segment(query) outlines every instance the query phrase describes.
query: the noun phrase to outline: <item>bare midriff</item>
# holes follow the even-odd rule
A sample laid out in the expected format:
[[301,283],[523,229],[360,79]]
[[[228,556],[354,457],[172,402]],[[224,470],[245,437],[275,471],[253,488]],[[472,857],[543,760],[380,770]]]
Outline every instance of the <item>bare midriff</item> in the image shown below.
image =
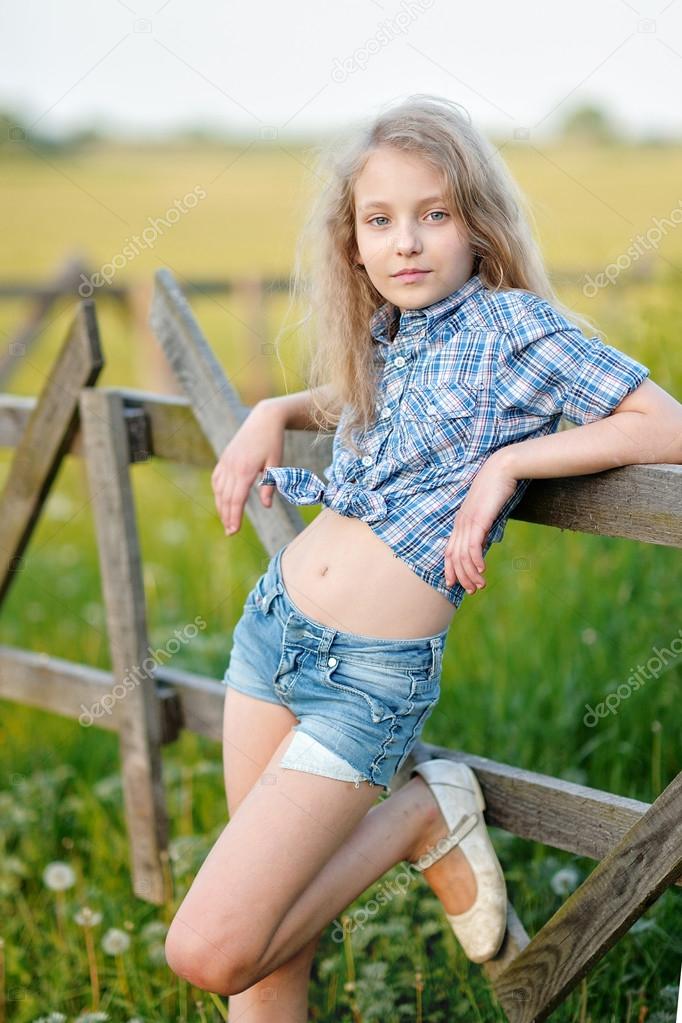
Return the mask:
[[282,578],[291,602],[310,619],[343,632],[369,637],[391,639],[409,639],[435,635],[449,626],[455,610],[448,598],[422,579],[381,540],[363,520],[342,515],[325,506],[315,519],[287,545],[280,559]]

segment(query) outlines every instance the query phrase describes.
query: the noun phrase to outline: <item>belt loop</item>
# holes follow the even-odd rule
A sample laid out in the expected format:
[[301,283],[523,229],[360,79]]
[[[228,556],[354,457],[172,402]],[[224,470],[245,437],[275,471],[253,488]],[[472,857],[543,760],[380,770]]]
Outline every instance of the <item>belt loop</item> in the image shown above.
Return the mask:
[[316,663],[316,668],[322,668],[327,666],[328,653],[332,643],[338,631],[329,627],[325,627],[321,638],[319,642]]
[[442,641],[440,637],[436,636],[431,639],[430,642],[432,653],[431,678],[435,678],[440,674],[442,654]]

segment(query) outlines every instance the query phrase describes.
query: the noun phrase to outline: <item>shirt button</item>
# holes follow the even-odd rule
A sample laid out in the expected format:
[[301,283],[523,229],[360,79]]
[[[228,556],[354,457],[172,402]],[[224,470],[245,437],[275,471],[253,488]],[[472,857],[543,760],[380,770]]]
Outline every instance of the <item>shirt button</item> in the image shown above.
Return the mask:
[[367,467],[371,465],[373,460],[372,460],[371,456],[365,455],[367,456],[363,456],[362,460],[362,464]]
[[329,657],[327,662],[328,666],[333,667],[337,664],[337,660],[336,658],[332,656],[333,657]]
[[386,406],[382,409],[381,414],[382,418],[386,418],[386,417],[390,416],[391,412],[389,407],[387,406]]
[[393,361],[395,361],[395,365],[401,368],[405,365],[405,361],[404,357],[400,356],[399,356]]

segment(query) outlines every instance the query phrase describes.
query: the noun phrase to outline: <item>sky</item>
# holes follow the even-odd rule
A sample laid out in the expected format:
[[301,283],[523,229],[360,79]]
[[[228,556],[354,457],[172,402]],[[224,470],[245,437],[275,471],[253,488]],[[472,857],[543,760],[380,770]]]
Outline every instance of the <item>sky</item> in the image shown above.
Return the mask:
[[463,105],[478,126],[496,137],[547,138],[577,104],[594,101],[605,108],[626,135],[682,136],[682,0],[577,0],[561,4],[524,0],[483,0],[467,4],[443,0],[297,0],[291,4],[269,0],[52,0],[0,0],[0,104],[48,135],[88,126],[144,138],[200,127],[264,138],[334,132],[415,92],[440,94]]

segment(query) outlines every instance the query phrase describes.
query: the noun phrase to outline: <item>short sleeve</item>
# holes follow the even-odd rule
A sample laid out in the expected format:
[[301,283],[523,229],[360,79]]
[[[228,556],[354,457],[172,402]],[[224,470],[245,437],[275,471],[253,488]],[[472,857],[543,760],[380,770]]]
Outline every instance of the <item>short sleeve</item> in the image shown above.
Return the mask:
[[538,299],[503,337],[495,375],[495,401],[497,414],[502,417],[523,413],[546,417],[563,416],[571,422],[581,425],[607,417],[628,394],[641,384],[650,372],[646,366],[597,337],[587,338],[545,300]]

